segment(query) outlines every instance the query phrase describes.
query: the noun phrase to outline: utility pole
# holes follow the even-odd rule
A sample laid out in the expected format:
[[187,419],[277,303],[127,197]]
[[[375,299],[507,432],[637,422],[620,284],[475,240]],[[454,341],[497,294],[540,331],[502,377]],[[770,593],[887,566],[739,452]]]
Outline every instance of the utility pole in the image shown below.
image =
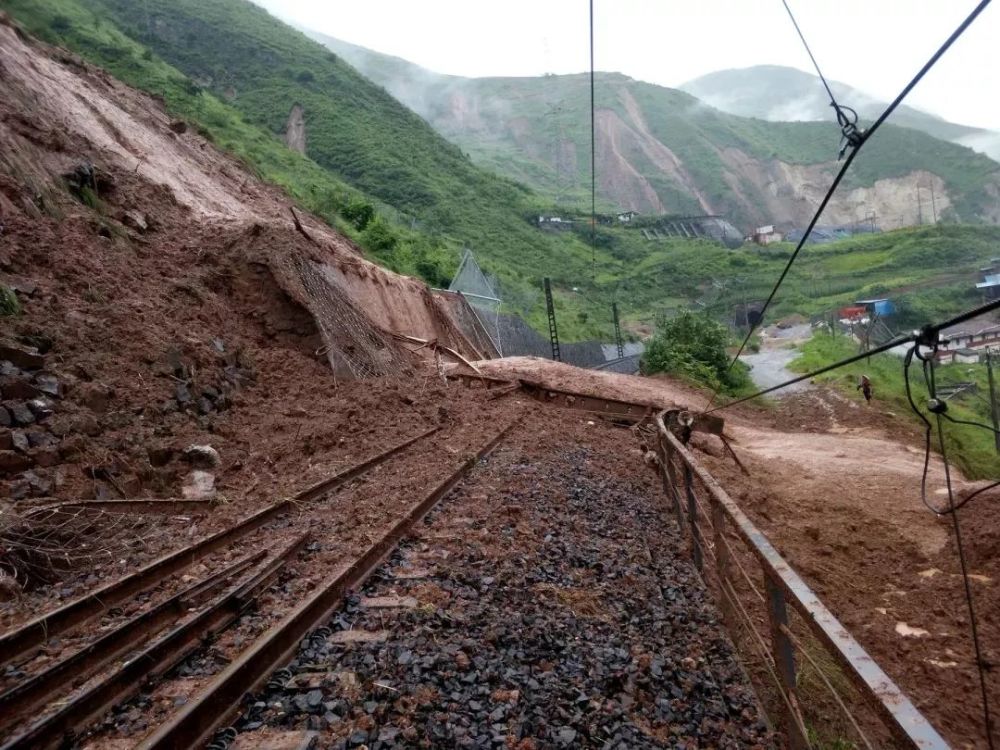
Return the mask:
[[543,280],[547,311],[552,355],[552,359],[556,361],[561,361],[561,357],[558,336],[554,306],[549,277],[545,277]]
[[619,320],[619,316],[617,304],[616,302],[612,302],[612,307],[614,327],[615,339],[617,347],[617,355],[620,360],[625,356]]
[[1000,453],[1000,404],[997,397],[991,352],[987,349],[986,356],[986,363],[990,395],[991,415],[992,423],[994,431],[995,446],[997,453]]
[[934,186],[932,181],[930,184],[931,197],[932,213],[933,222],[936,226],[937,223],[936,204]]

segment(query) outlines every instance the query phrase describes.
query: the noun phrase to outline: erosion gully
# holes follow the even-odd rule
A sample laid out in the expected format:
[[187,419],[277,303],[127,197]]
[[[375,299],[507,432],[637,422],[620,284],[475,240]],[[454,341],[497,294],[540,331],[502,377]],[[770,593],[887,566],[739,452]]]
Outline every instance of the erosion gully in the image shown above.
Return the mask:
[[701,582],[690,567],[651,475],[646,477],[628,432],[583,415],[545,410],[545,417],[518,421],[524,403],[496,410],[507,419],[419,432],[342,472],[0,636],[0,655],[7,666],[0,683],[0,747],[286,748],[309,747],[559,747],[768,746],[773,740]]

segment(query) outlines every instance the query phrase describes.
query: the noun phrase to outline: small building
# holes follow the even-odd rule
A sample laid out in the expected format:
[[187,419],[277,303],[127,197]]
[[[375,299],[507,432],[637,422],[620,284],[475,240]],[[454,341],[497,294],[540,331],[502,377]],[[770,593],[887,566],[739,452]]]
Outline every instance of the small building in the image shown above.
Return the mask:
[[537,222],[538,226],[543,229],[556,230],[567,230],[571,229],[573,225],[573,221],[556,216],[548,216],[540,215]]
[[629,210],[617,214],[617,221],[620,223],[630,223],[635,217],[640,214],[636,211]]
[[980,350],[991,349],[1000,349],[1000,323],[992,322],[986,323],[982,322],[978,323],[973,322],[942,329],[940,333],[942,341],[940,351],[955,351],[961,349]]
[[845,325],[855,325],[865,323],[869,321],[869,312],[867,307],[858,305],[844,307],[839,309],[837,315],[840,322]]
[[1000,298],[1000,273],[988,273],[984,275],[983,281],[976,284],[976,289],[982,293],[985,301],[994,300]]
[[765,225],[754,229],[749,240],[759,245],[764,246],[783,241],[784,235],[779,231],[777,231],[773,225]]
[[888,317],[895,314],[896,310],[893,302],[886,298],[881,298],[877,299],[856,300],[854,304],[865,308],[870,316],[876,316],[880,318]]
[[939,350],[937,360],[942,364],[977,364],[980,360],[980,352],[974,349],[968,348],[958,348],[960,349],[943,350]]

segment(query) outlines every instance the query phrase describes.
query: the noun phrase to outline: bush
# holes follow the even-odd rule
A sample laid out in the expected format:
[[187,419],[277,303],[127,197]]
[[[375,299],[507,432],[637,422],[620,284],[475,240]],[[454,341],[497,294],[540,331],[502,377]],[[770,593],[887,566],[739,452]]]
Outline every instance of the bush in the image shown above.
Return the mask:
[[729,338],[727,330],[720,324],[705,315],[684,311],[673,318],[658,321],[656,333],[646,349],[642,359],[642,370],[644,374],[661,372],[670,373],[731,395],[747,389],[751,384],[746,366],[738,362],[730,369],[726,348]]
[[51,20],[49,26],[51,30],[57,34],[64,34],[70,30],[72,26],[71,20],[67,17],[63,15],[55,15]]
[[415,268],[420,277],[432,287],[440,289],[449,287],[453,277],[443,268],[438,260],[427,256],[421,256],[415,263]]
[[396,235],[388,224],[380,218],[371,221],[363,235],[363,243],[368,250],[377,255],[388,255],[395,249],[398,243],[398,239]]
[[357,229],[362,231],[365,230],[375,217],[375,211],[374,206],[370,203],[361,199],[353,198],[347,204],[341,211],[342,216],[352,224]]

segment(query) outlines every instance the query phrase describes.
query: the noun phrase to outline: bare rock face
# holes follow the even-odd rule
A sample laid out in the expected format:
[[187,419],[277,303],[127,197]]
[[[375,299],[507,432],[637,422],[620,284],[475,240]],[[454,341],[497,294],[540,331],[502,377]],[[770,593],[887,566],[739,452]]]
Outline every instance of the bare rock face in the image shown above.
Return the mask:
[[289,148],[298,152],[304,155],[306,151],[306,136],[304,115],[304,111],[301,105],[295,104],[292,108],[287,122],[284,139],[286,144]]

